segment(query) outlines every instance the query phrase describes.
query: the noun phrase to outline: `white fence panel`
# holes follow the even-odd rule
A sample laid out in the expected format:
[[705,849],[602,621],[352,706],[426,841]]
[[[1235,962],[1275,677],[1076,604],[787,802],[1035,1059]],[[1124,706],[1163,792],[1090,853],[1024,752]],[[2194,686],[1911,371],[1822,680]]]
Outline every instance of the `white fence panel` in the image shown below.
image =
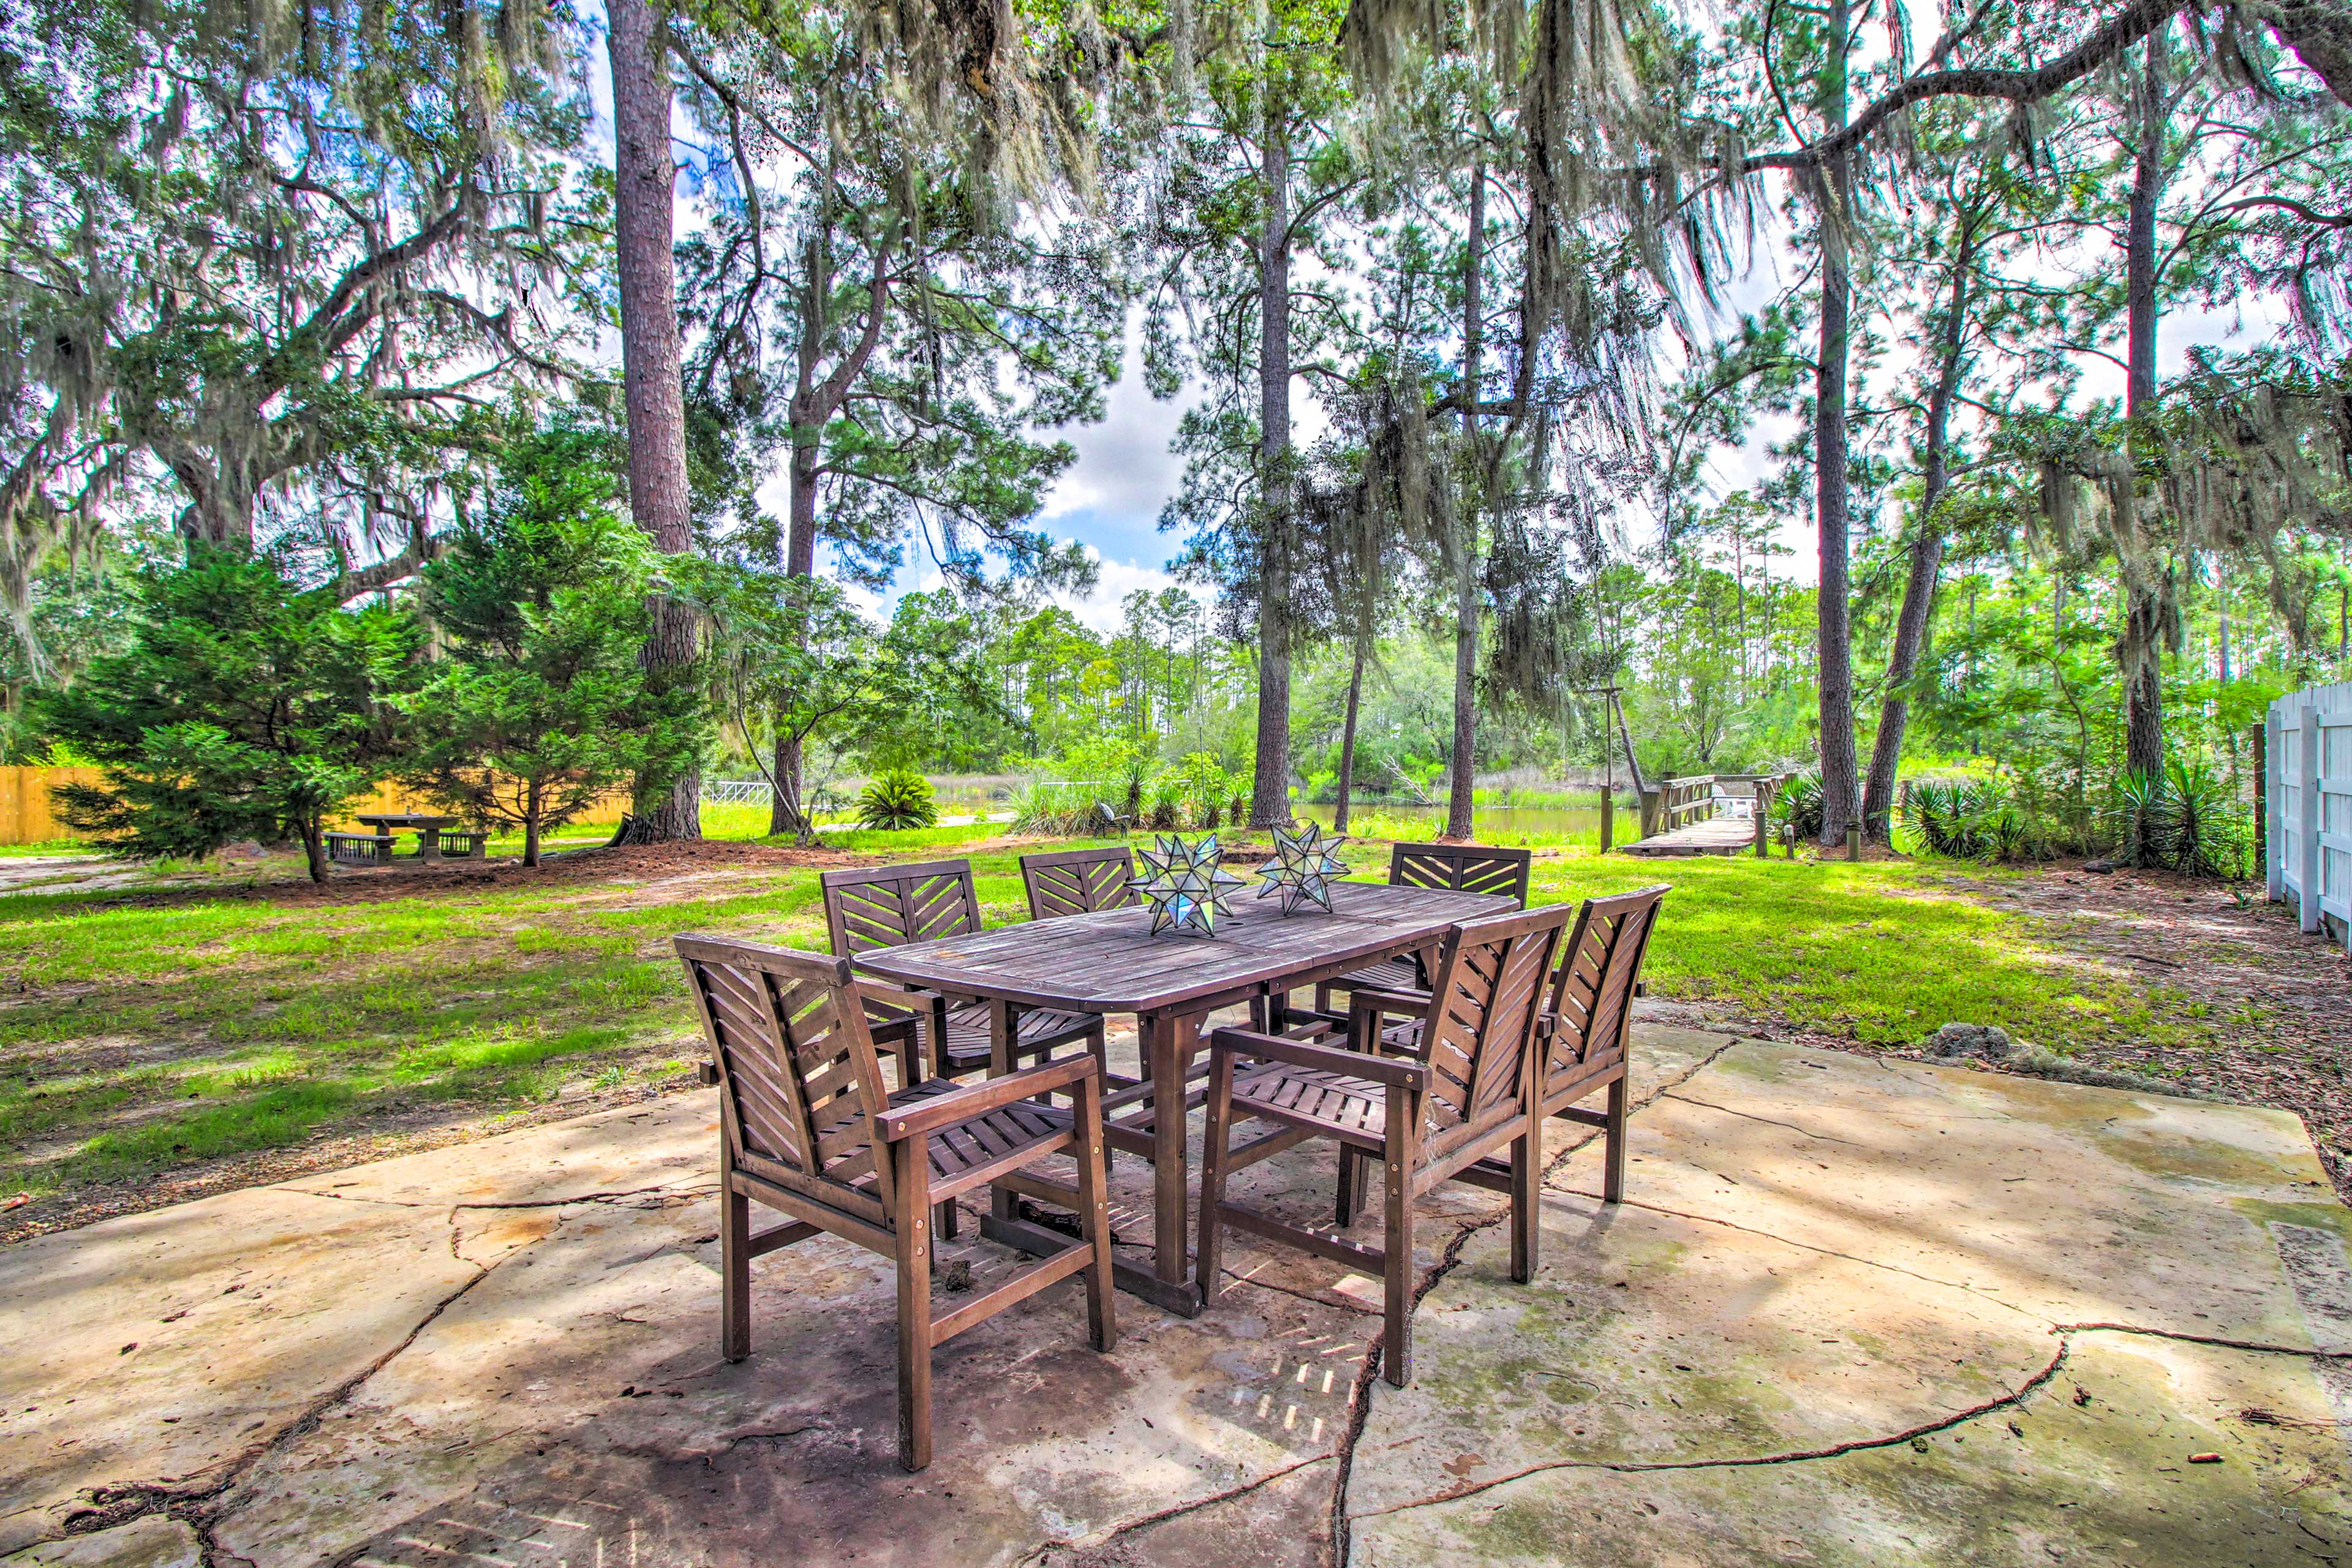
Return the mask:
[[2295,903],[2304,931],[2326,931],[2329,921],[2352,950],[2352,684],[2337,684],[2289,694],[2272,703],[2265,722],[2266,888],[2273,900]]

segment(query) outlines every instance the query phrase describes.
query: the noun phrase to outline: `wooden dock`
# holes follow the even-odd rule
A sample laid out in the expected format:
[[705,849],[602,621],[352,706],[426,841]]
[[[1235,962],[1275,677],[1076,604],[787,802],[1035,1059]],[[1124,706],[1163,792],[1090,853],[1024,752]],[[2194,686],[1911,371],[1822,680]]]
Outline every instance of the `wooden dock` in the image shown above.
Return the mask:
[[1748,818],[1716,817],[1696,822],[1674,830],[1654,836],[1624,847],[1622,853],[1644,858],[1683,858],[1704,855],[1728,855],[1753,851],[1756,824]]

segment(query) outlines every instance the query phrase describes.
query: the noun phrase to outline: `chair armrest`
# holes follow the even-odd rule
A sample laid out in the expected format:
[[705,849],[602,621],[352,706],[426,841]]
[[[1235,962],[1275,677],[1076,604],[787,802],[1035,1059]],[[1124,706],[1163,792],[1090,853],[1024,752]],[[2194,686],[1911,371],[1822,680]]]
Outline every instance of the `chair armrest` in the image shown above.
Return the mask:
[[878,1119],[885,1140],[893,1142],[969,1120],[985,1112],[1095,1077],[1097,1069],[1093,1056],[1082,1053],[930,1097],[902,1110],[885,1111]]
[[1433,996],[1427,992],[1400,992],[1365,988],[1350,991],[1351,1011],[1356,1010],[1352,1004],[1370,1003],[1384,1015],[1388,1014],[1425,1017],[1433,1002]]
[[877,1005],[881,1011],[915,1016],[929,1011],[940,998],[939,993],[896,982],[860,975],[857,981],[860,994],[867,1003]]
[[1333,1071],[1397,1088],[1420,1089],[1426,1087],[1431,1070],[1423,1063],[1386,1058],[1274,1036],[1229,1026],[1216,1029],[1210,1038],[1213,1053],[1247,1056],[1262,1060]]

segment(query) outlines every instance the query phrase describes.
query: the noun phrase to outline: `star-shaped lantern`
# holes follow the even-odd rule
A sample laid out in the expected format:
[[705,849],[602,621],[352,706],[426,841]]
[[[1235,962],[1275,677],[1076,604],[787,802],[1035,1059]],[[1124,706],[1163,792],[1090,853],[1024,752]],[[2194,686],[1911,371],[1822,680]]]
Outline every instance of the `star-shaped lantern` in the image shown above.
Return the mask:
[[1160,836],[1155,849],[1137,850],[1145,870],[1126,884],[1151,910],[1150,934],[1213,936],[1216,916],[1234,913],[1225,901],[1231,889],[1244,885],[1243,879],[1222,870],[1218,838],[1212,835],[1190,844],[1173,836]]
[[1349,868],[1336,858],[1334,851],[1346,838],[1324,839],[1320,824],[1309,820],[1297,834],[1278,826],[1274,829],[1276,858],[1260,867],[1256,875],[1265,879],[1258,893],[1259,898],[1279,891],[1281,913],[1287,915],[1308,901],[1331,913],[1330,882],[1346,875]]

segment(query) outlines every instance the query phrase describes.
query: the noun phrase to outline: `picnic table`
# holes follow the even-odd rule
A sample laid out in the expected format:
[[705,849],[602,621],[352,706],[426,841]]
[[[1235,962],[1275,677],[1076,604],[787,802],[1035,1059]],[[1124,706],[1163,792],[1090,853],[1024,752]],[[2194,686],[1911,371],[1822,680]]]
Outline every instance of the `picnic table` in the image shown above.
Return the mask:
[[[412,829],[418,834],[418,858],[432,862],[440,858],[440,841],[444,831],[462,821],[458,816],[413,813],[375,813],[372,814],[354,814],[354,819],[381,837]],[[469,844],[468,852],[475,847]]]
[[[1281,913],[1244,892],[1211,938],[1149,936],[1149,910],[1133,907],[1019,924],[861,952],[856,967],[904,984],[985,1000],[990,1005],[992,1078],[1012,1071],[1016,1012],[1023,1008],[1137,1016],[1144,1079],[1119,1082],[1102,1100],[1108,1149],[1144,1157],[1153,1165],[1154,1251],[1148,1270],[1120,1258],[1115,1265],[1118,1286],[1180,1316],[1198,1316],[1202,1300],[1192,1269],[1185,1113],[1205,1097],[1201,1025],[1213,1011],[1244,1004],[1265,1008],[1267,1026],[1279,1029],[1287,994],[1377,962],[1433,948],[1451,924],[1517,909],[1509,897],[1355,882],[1333,884],[1333,912]],[[1020,1218],[1013,1194],[998,1194],[982,1234],[1036,1254],[1058,1251],[1068,1237]],[[1163,1088],[1173,1113],[1160,1115]]]

